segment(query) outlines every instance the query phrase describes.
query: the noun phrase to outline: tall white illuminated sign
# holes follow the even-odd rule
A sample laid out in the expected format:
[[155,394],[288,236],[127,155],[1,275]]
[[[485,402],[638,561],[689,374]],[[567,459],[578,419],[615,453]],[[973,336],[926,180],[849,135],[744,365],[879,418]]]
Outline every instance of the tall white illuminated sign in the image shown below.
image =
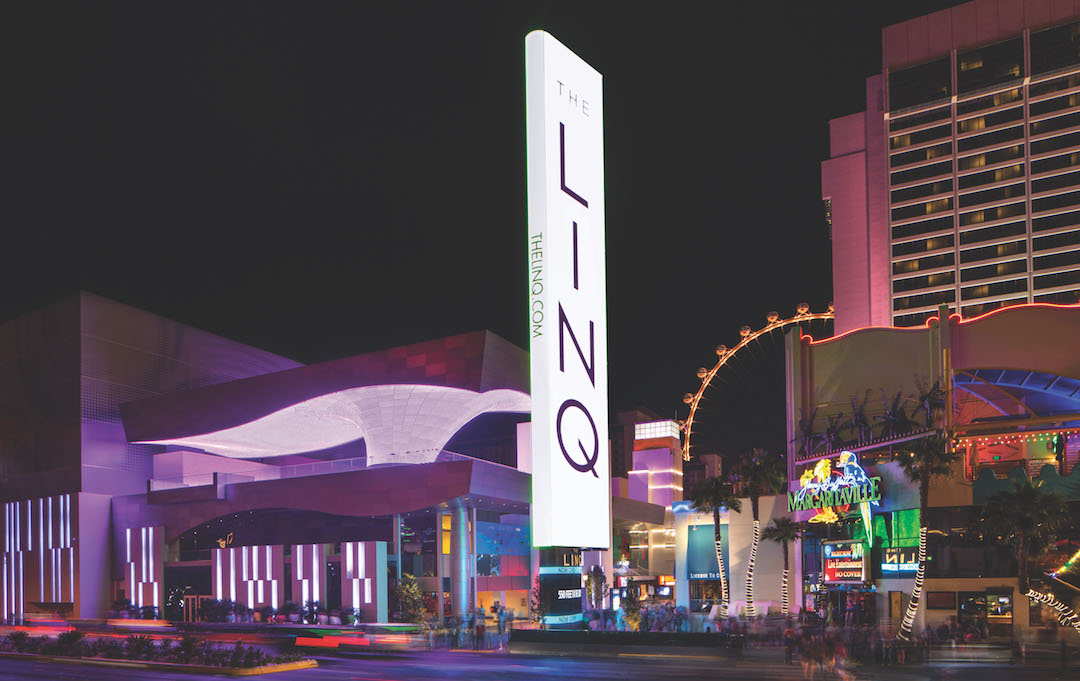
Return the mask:
[[607,380],[602,75],[544,31],[535,31],[526,36],[526,89],[529,239],[528,243],[529,325],[531,343],[533,546],[610,548],[610,484],[607,424]]

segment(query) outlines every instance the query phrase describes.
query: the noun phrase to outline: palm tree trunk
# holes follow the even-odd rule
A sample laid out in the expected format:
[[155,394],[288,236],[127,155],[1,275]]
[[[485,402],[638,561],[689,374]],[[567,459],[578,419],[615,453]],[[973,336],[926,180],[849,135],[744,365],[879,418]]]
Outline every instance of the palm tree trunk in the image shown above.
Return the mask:
[[925,577],[926,556],[928,501],[930,477],[929,470],[924,466],[920,475],[920,517],[918,565],[915,581],[910,600],[897,636],[901,640],[909,640],[921,598],[922,589]]
[[786,616],[789,612],[789,546],[787,541],[782,542],[783,558],[784,563],[782,581],[782,614]]
[[1028,590],[1028,560],[1029,554],[1028,541],[1024,532],[1017,532],[1018,546],[1018,554],[1017,558],[1018,564],[1018,583],[1020,594],[1026,594]]
[[713,511],[714,529],[715,549],[721,585],[721,593],[720,614],[722,618],[727,618],[729,594],[724,562],[722,552],[722,542],[721,527],[719,509],[714,506]]
[[754,602],[753,575],[760,538],[759,505],[759,498],[751,496],[751,503],[753,518],[753,535],[750,555],[747,568],[746,585],[746,615],[751,618],[756,616],[756,610]]

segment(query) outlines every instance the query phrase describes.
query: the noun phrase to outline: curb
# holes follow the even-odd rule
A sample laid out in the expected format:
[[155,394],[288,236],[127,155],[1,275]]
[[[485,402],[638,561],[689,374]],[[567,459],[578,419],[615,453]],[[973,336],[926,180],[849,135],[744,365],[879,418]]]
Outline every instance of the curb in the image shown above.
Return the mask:
[[40,662],[63,664],[136,669],[143,669],[186,673],[211,674],[229,676],[251,676],[318,667],[318,662],[313,659],[306,659],[294,662],[251,668],[235,668],[148,661],[139,661],[97,658],[81,658],[6,652],[0,652],[0,659],[17,659]]

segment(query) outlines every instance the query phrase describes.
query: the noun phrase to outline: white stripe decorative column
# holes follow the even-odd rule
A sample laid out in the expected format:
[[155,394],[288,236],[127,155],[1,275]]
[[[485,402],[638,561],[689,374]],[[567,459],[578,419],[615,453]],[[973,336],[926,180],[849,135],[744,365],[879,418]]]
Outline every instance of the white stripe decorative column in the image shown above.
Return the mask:
[[284,590],[284,546],[244,546],[212,549],[211,556],[213,594],[215,599],[239,602],[253,610],[269,606],[276,610],[281,607]]
[[292,595],[302,609],[308,602],[318,602],[325,606],[326,591],[325,586],[325,568],[326,564],[325,545],[321,544],[309,544],[305,545],[292,545]]
[[152,606],[157,609],[158,617],[162,616],[162,607],[164,599],[164,531],[161,526],[128,528],[124,532],[124,552],[125,558],[124,587],[134,608]]
[[74,604],[76,596],[75,581],[76,551],[73,540],[72,500],[69,494],[4,503],[4,550],[2,560],[2,594],[0,598],[0,620],[7,622],[21,622],[25,614],[27,601],[49,604]]
[[363,619],[372,622],[387,622],[388,609],[386,576],[387,568],[387,542],[347,542],[340,545],[344,568],[341,572],[342,585],[341,590],[343,606],[359,609]]

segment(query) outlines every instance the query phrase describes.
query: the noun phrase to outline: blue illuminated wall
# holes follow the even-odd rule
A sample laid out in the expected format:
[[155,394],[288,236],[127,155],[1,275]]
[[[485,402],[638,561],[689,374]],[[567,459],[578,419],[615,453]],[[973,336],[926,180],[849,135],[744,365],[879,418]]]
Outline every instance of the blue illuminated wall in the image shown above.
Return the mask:
[[[687,577],[692,580],[698,579],[719,580],[720,576],[715,550],[714,527],[710,525],[691,525],[688,529],[688,544],[686,565],[687,569]],[[724,558],[725,568],[725,576],[730,584],[729,532],[726,525],[722,529],[721,551]]]

